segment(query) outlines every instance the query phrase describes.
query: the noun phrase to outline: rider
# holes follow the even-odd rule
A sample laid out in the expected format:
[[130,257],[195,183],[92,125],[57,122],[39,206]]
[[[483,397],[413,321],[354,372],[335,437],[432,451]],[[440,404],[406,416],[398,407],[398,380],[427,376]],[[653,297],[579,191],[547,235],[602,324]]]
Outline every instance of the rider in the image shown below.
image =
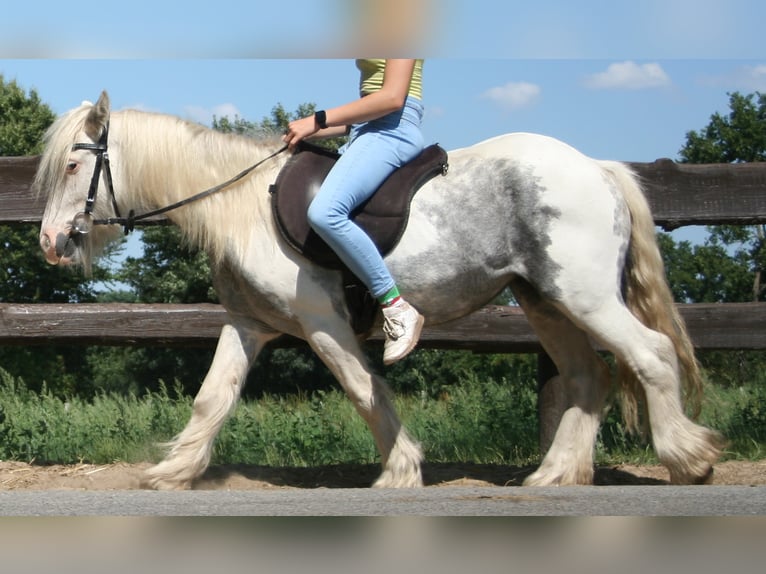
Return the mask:
[[360,99],[290,122],[284,140],[292,151],[300,141],[309,137],[328,137],[349,134],[349,141],[341,150],[341,156],[324,181],[309,208],[308,217],[311,227],[338,255],[349,268],[367,287],[380,304],[383,312],[385,333],[384,364],[389,365],[406,356],[417,344],[424,320],[418,311],[402,298],[394,280],[372,240],[350,218],[350,213],[369,198],[393,171],[416,157],[423,150],[423,138],[420,128],[423,114],[422,95],[422,59],[357,59],[356,65],[360,72]]

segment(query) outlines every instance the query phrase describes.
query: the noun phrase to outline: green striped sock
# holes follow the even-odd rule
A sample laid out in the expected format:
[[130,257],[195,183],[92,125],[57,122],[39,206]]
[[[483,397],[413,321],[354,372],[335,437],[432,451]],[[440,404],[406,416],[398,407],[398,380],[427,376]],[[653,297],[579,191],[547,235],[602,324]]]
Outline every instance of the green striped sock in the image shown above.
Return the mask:
[[382,296],[378,298],[378,302],[383,306],[387,306],[394,302],[397,298],[401,297],[397,286],[395,286],[387,292]]

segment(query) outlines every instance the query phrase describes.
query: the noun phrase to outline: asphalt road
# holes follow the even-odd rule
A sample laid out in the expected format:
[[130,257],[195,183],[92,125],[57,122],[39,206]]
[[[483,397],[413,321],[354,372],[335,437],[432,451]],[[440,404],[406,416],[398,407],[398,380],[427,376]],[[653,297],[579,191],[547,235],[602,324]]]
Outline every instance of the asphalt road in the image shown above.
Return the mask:
[[328,489],[240,491],[182,491],[178,492],[128,491],[0,491],[0,515],[5,516],[413,516],[729,516],[766,515],[766,486],[630,486],[555,487],[551,488],[455,487],[394,490],[380,489]]

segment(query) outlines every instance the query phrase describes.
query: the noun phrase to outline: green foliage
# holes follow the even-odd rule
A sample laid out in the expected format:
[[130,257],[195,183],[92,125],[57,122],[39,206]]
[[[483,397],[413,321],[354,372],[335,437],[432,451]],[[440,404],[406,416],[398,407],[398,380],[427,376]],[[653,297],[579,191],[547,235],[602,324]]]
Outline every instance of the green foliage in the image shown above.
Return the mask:
[[717,112],[712,115],[707,126],[699,131],[692,130],[686,134],[687,142],[680,151],[681,160],[686,163],[723,163],[756,162],[766,160],[766,95],[758,93],[743,95],[735,91],[729,95],[730,114],[724,115]]
[[39,392],[29,390],[21,380],[16,380],[0,368],[0,459],[45,463],[109,463],[117,461],[136,462],[157,457],[160,453],[155,444],[173,435],[181,417],[188,417],[190,413],[190,400],[170,397],[164,387],[157,393],[139,399],[134,396],[99,395],[88,401],[75,397],[64,399],[55,395],[46,388]]
[[20,156],[37,154],[41,152],[41,136],[54,120],[55,116],[49,107],[42,103],[36,91],[32,89],[27,95],[15,81],[7,82],[0,73],[0,156]]
[[[236,116],[233,120],[226,116],[219,118],[214,116],[212,124],[213,129],[226,133],[234,133],[255,138],[266,138],[285,133],[289,123],[294,120],[312,115],[316,109],[315,103],[303,103],[292,113],[286,111],[283,104],[279,103],[272,108],[270,116],[264,117],[258,124]],[[316,144],[331,150],[337,150],[346,141],[346,137],[337,137],[314,140]]]
[[489,380],[467,372],[465,378],[442,392],[438,398],[431,398],[426,395],[399,398],[396,403],[403,420],[415,437],[422,442],[427,460],[434,462],[469,461],[480,463],[515,464],[526,464],[538,457],[539,452],[537,428],[537,394],[534,379],[525,381]]
[[235,461],[253,464],[261,464],[273,466],[309,466],[344,463],[373,463],[376,459],[376,451],[373,439],[366,426],[346,397],[337,391],[326,392],[320,391],[312,394],[281,397],[266,395],[255,402],[244,402],[236,410],[233,417],[223,428],[215,447],[214,462]]
[[[163,385],[157,392],[143,394],[140,398],[109,393],[100,394],[87,401],[77,397],[62,400],[45,389],[39,393],[28,390],[23,383],[0,370],[0,459],[60,463],[156,460],[161,454],[153,445],[171,437],[181,430],[190,416],[191,400],[179,390],[171,397]],[[278,466],[309,466],[344,463],[375,463],[378,459],[374,442],[364,422],[343,393],[333,390],[287,396],[265,395],[256,401],[242,401],[224,426],[216,442],[213,463],[244,463]],[[534,388],[529,385],[511,385],[482,381],[475,377],[465,383],[453,386],[448,393],[437,399],[414,396],[397,398],[395,404],[405,423],[423,444],[428,460],[445,462],[471,460],[480,463],[526,463],[536,455],[535,398]]]
[[[714,113],[704,130],[687,132],[687,141],[680,151],[681,161],[688,163],[727,163],[760,162],[766,160],[766,95],[757,92],[745,96],[736,92],[729,95],[729,115]],[[711,235],[705,245],[719,254],[721,265],[713,268],[713,281],[719,276],[731,274],[736,276],[723,301],[766,301],[766,282],[763,277],[766,266],[766,225],[751,226],[714,226],[709,228]],[[749,275],[749,282],[742,275]],[[716,256],[709,252],[706,257]]]
[[[397,393],[415,393],[433,398],[449,392],[451,387],[473,376],[490,381],[519,383],[536,382],[536,355],[494,354],[480,354],[467,351],[452,351],[433,349],[422,349],[414,352],[402,360],[386,368],[385,373],[391,387]],[[379,348],[371,349],[370,359],[378,368],[382,369],[382,355]]]
[[91,302],[95,300],[94,282],[108,278],[108,273],[103,267],[95,266],[93,279],[84,280],[76,271],[64,270],[48,265],[43,258],[39,245],[39,227],[32,225],[19,225],[17,226],[0,226],[0,300],[22,303],[50,303]]
[[338,383],[332,374],[311,349],[306,346],[294,348],[266,349],[260,354],[249,376],[247,384],[242,395],[247,398],[255,398],[270,394],[283,396],[293,394],[310,393],[316,391],[324,391],[338,388]]
[[[90,399],[57,397],[47,389],[35,393],[0,368],[0,460],[36,461],[42,463],[95,463],[158,461],[163,453],[155,446],[178,433],[185,425],[193,406],[190,398],[178,387],[171,395],[163,384],[156,392],[133,395],[102,393]],[[237,463],[295,467],[345,463],[368,464],[379,460],[370,432],[343,393],[333,390],[286,396],[265,395],[257,400],[241,401],[216,440],[213,459],[214,464]],[[413,436],[422,443],[427,460],[434,462],[466,462],[521,465],[534,464],[539,460],[536,424],[536,390],[532,382],[510,384],[470,376],[439,396],[415,395],[397,397],[393,403]],[[722,432],[731,441],[725,459],[761,459],[766,445],[766,373],[762,369],[754,383],[730,388],[710,384],[706,390],[711,396],[702,413],[701,422]],[[615,411],[608,412],[597,446],[597,463],[657,462],[649,446],[642,440],[626,433]]]
[[741,251],[732,253],[713,236],[709,237],[703,245],[693,245],[687,241],[676,243],[669,234],[659,233],[658,238],[668,278],[675,300],[679,302],[711,303],[716,302],[742,302],[752,300],[752,289],[753,279],[749,256]]
[[766,447],[766,370],[762,352],[760,363],[753,373],[753,378],[737,385],[721,385],[717,380],[707,382],[705,392],[708,399],[704,404],[701,419],[704,423],[722,433],[729,440],[724,457],[734,459],[762,459],[766,454],[764,447]]
[[766,368],[766,350],[743,350],[709,351],[702,350],[697,353],[699,360],[705,371],[706,377],[716,385],[728,388],[734,388],[746,385],[757,384],[756,381],[763,380],[763,373]]
[[179,229],[173,226],[159,226],[146,228],[142,234],[144,248],[141,257],[127,257],[121,270],[114,277],[131,287],[138,301],[145,303],[186,303],[217,302],[217,297],[212,287],[209,263],[206,255],[185,245]]

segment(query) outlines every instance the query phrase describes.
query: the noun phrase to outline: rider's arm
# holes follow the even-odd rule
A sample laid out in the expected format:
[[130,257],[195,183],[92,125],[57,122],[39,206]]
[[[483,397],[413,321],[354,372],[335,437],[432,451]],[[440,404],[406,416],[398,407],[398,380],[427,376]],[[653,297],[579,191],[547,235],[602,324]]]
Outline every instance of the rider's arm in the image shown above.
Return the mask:
[[287,133],[283,139],[292,149],[300,141],[315,134],[321,137],[337,135],[344,135],[348,125],[373,120],[400,109],[404,106],[409,90],[410,83],[415,64],[415,59],[387,59],[382,88],[361,98],[340,106],[326,110],[326,128],[319,133],[320,129],[313,115],[290,122]]

